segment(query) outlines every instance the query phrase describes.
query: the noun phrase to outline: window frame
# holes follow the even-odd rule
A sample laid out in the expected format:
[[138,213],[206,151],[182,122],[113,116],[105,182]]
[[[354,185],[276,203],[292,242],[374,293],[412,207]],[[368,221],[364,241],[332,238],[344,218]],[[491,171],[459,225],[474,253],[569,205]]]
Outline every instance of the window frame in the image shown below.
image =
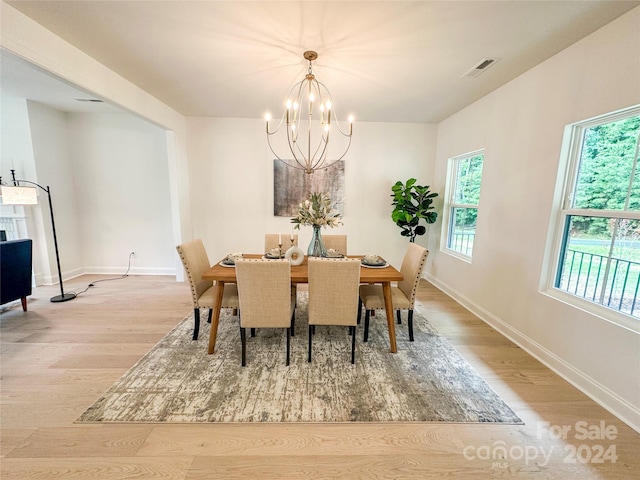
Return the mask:
[[[640,210],[614,210],[573,208],[574,193],[578,184],[585,134],[590,128],[611,123],[640,115],[640,105],[635,105],[630,107],[566,125],[560,157],[562,164],[559,170],[558,181],[561,194],[556,204],[556,218],[550,222],[552,244],[547,256],[546,267],[543,271],[542,293],[569,305],[636,332],[640,334],[640,318],[595,302],[556,287],[561,270],[562,257],[569,243],[566,230],[571,218],[584,216],[617,219],[633,219],[640,220]],[[639,139],[636,149],[636,158],[638,154]]]
[[475,243],[471,248],[470,256],[449,246],[453,230],[454,212],[455,209],[475,209],[479,214],[480,204],[480,197],[477,203],[473,204],[460,203],[456,202],[455,195],[458,189],[458,179],[457,174],[459,162],[478,156],[482,155],[483,173],[484,173],[485,150],[483,148],[452,157],[448,161],[445,200],[445,204],[443,210],[443,224],[441,240],[441,251],[471,264],[473,257],[473,250]]

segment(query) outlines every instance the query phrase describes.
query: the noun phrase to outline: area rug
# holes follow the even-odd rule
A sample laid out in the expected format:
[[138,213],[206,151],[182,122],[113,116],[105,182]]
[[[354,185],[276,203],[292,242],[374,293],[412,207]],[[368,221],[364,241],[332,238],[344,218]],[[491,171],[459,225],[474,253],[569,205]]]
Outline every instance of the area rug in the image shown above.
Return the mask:
[[215,354],[207,355],[209,326],[205,321],[198,341],[192,341],[193,317],[189,314],[81,416],[77,422],[156,422],[179,423],[202,422],[442,422],[473,423],[480,422],[522,424],[521,420],[416,309],[414,316],[415,342],[409,342],[406,323],[396,326],[398,354],[389,353],[388,334],[384,312],[372,317],[368,343],[362,342],[363,325],[357,327],[356,364],[350,364],[351,341],[346,327],[317,327],[313,342],[313,362],[307,362],[308,333],[306,292],[299,292],[295,334],[291,339],[291,366],[285,366],[286,330],[258,329],[254,338],[247,335],[247,367],[241,367],[241,348],[238,318],[222,310]]

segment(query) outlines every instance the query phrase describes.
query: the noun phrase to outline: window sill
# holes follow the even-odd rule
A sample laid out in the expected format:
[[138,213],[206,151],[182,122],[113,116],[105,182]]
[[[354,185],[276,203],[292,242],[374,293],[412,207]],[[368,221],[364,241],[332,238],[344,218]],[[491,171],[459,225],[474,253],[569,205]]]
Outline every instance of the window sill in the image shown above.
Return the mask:
[[603,320],[636,333],[640,333],[640,319],[626,314],[610,308],[605,307],[589,301],[582,298],[552,287],[540,293],[553,299],[597,317]]
[[472,257],[470,256],[465,255],[457,251],[446,248],[442,248],[441,251],[443,253],[456,258],[470,264],[472,263]]

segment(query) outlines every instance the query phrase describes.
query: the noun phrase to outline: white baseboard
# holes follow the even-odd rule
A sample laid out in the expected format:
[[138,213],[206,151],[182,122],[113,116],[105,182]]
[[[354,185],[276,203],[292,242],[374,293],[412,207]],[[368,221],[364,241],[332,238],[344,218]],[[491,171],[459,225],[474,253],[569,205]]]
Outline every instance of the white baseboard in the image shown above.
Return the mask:
[[[126,271],[128,275],[163,275],[176,276],[175,268],[143,267],[136,267],[130,268],[128,272],[126,267],[85,267],[63,272],[63,278],[65,282],[74,278],[87,274],[109,275],[116,276],[123,276]],[[57,275],[53,278],[40,273],[32,275],[36,285],[53,285],[58,283]]]
[[127,272],[128,275],[168,275],[175,276],[176,274],[175,268],[165,267],[131,267],[128,272],[126,267],[99,267],[91,266],[84,268],[83,274],[119,275],[123,275]]
[[[57,274],[55,276],[45,275],[42,273],[32,274],[36,285],[51,285],[58,284],[59,280]],[[85,273],[83,268],[79,268],[72,270],[63,272],[62,275],[64,282],[71,279],[82,275]]]
[[590,377],[551,351],[475,303],[446,284],[429,275],[425,275],[425,279],[452,298],[458,303],[510,340],[564,379],[636,431],[640,433],[640,409]]

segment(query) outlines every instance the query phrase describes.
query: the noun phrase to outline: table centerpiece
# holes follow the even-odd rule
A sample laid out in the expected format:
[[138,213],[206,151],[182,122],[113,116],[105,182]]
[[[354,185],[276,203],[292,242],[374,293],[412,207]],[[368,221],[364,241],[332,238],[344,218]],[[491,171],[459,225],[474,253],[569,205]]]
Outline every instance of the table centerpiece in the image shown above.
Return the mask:
[[327,257],[327,251],[322,240],[321,231],[321,227],[325,227],[333,228],[343,225],[341,214],[339,212],[331,202],[329,194],[317,192],[312,194],[306,199],[298,205],[298,214],[290,220],[295,225],[294,228],[299,230],[301,225],[309,225],[313,227],[312,238],[307,251],[307,256],[323,257]]

